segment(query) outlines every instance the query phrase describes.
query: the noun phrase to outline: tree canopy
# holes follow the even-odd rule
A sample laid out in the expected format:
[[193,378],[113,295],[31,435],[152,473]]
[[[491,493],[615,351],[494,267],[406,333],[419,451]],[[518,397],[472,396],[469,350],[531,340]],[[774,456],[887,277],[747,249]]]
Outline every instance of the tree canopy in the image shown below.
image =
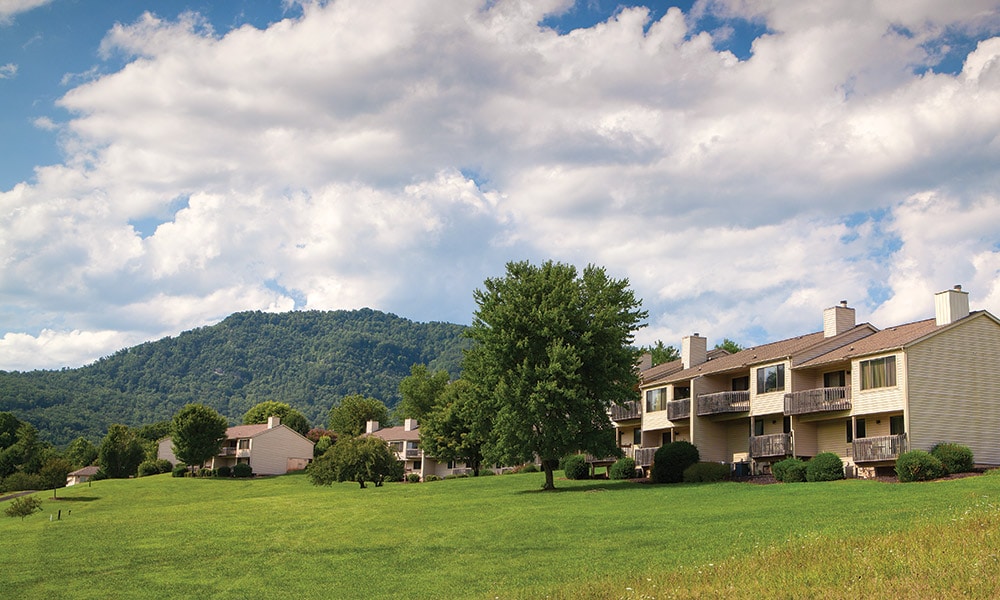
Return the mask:
[[574,266],[548,261],[537,267],[525,261],[508,263],[505,277],[486,279],[484,287],[473,292],[477,307],[469,333],[474,345],[466,354],[463,376],[488,403],[495,417],[483,453],[490,462],[514,464],[539,458],[546,476],[544,489],[554,489],[553,474],[560,458],[576,450],[604,456],[616,452],[614,430],[607,413],[611,403],[632,400],[637,379],[634,369],[639,352],[632,346],[633,334],[647,315],[629,287],[627,279],[610,279],[603,268],[588,265],[579,276]]
[[277,416],[282,424],[305,436],[310,430],[309,422],[302,413],[291,407],[288,403],[273,401],[264,401],[254,406],[243,415],[242,424],[258,424],[267,423],[268,417]]
[[716,349],[723,349],[730,353],[730,354],[734,354],[740,351],[745,349],[743,346],[732,340],[728,338],[724,338],[722,342],[718,343],[713,347]]
[[467,381],[460,379],[447,385],[438,399],[433,409],[426,414],[419,427],[420,445],[425,454],[439,460],[462,461],[473,470],[474,475],[478,477],[483,459],[483,447],[492,422],[488,403],[475,393],[472,387]]
[[133,430],[122,424],[113,424],[99,446],[98,455],[98,464],[105,475],[110,478],[127,478],[136,474],[137,467],[144,459],[144,451],[141,443]]
[[365,482],[370,481],[378,488],[386,478],[402,477],[403,467],[385,441],[376,437],[342,437],[327,451],[308,466],[307,473],[314,485],[330,485],[334,482],[353,481],[359,483],[361,488],[365,488]]
[[367,421],[378,421],[382,427],[391,424],[388,409],[380,400],[358,394],[354,394],[345,397],[331,408],[328,418],[328,427],[340,437],[355,437],[365,432]]
[[183,463],[193,466],[200,465],[217,454],[226,436],[227,424],[226,419],[212,409],[202,404],[189,404],[174,416],[171,428],[171,438],[174,454]]
[[400,394],[402,399],[397,408],[400,418],[412,418],[422,422],[426,414],[430,412],[452,377],[446,370],[439,370],[432,373],[424,363],[411,366],[410,375],[402,379],[399,386]]

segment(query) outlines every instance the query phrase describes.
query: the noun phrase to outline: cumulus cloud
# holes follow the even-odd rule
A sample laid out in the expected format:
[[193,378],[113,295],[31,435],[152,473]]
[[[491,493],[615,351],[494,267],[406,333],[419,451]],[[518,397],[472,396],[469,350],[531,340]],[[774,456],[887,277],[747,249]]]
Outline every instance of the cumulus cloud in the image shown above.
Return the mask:
[[11,79],[15,77],[18,71],[18,66],[13,63],[8,63],[0,66],[0,79]]
[[[152,14],[112,27],[100,46],[105,56],[125,56],[124,69],[72,80],[60,103],[73,117],[59,126],[66,162],[37,168],[34,181],[0,193],[0,297],[13,316],[0,329],[49,330],[120,331],[107,342],[148,337],[216,321],[234,310],[330,309],[369,306],[424,320],[470,321],[473,289],[502,271],[504,261],[526,258],[604,264],[614,276],[628,276],[652,315],[638,341],[675,343],[690,332],[756,343],[820,328],[822,309],[846,298],[880,327],[929,314],[931,292],[962,282],[985,307],[1000,308],[995,234],[982,224],[995,221],[1000,123],[1000,45],[997,2],[971,2],[944,12],[937,3],[754,3],[714,0],[697,3],[689,15],[673,7],[655,22],[644,7],[622,9],[602,23],[561,35],[539,21],[571,8],[568,2],[303,2],[301,15],[259,29],[249,26],[218,33],[196,12],[170,19]],[[765,24],[746,61],[717,48],[713,34],[697,28],[706,15]],[[958,74],[935,72],[934,42],[957,31],[976,31],[981,40]],[[82,360],[91,356],[59,333],[38,353],[37,366],[58,366],[65,355],[52,351],[63,340]],[[0,344],[0,368],[21,363],[10,346]]]
[[0,0],[0,26],[9,24],[15,15],[52,3],[53,0]]

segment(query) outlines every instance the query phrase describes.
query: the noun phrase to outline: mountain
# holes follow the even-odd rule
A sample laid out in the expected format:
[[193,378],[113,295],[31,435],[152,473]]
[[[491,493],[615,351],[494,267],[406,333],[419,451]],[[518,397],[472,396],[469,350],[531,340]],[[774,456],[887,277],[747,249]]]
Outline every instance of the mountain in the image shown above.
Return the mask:
[[0,411],[8,411],[35,426],[43,439],[62,445],[81,435],[98,442],[113,422],[134,426],[170,419],[185,403],[196,402],[207,404],[236,424],[250,407],[266,399],[286,402],[303,413],[315,426],[324,423],[331,405],[347,394],[359,393],[380,399],[392,408],[399,400],[398,384],[414,364],[428,364],[432,370],[443,369],[458,378],[463,348],[468,347],[468,340],[462,336],[465,326],[440,322],[420,323],[370,309],[351,311],[304,311],[284,313],[243,312],[231,315],[220,323],[122,350],[85,367],[56,371],[0,372]]

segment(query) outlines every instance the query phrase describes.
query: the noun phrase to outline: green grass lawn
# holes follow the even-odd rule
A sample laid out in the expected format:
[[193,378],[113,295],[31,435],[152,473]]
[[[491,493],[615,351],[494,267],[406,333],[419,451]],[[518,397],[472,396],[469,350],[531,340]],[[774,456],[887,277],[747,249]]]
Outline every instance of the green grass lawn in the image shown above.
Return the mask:
[[[43,512],[22,520],[3,517],[0,524],[4,598],[512,598],[831,597],[879,595],[887,597],[994,597],[1000,587],[1000,472],[984,476],[920,484],[887,484],[865,481],[760,486],[738,483],[654,486],[621,482],[558,481],[556,492],[541,492],[542,474],[522,474],[359,489],[355,483],[317,489],[303,475],[247,480],[179,479],[164,475],[133,480],[104,481],[60,490],[58,502],[43,492]],[[49,520],[60,509],[62,520]]]

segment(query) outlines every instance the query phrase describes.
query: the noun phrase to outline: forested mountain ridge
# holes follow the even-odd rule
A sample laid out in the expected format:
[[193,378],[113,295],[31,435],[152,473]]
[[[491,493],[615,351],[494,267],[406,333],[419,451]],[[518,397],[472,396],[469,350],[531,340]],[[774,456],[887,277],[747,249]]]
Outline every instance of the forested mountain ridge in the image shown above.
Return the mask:
[[378,398],[392,408],[399,400],[398,384],[414,364],[428,364],[433,370],[446,369],[454,378],[459,376],[462,351],[470,343],[462,336],[465,326],[440,322],[420,323],[370,309],[350,311],[302,311],[283,313],[244,312],[232,314],[220,323],[126,349],[81,368],[56,371],[0,372],[0,411],[8,411],[38,428],[41,438],[62,445],[81,435],[98,442],[113,422],[136,426],[169,419],[188,402],[205,403],[236,423],[249,408],[264,400],[285,401],[304,414],[314,426],[323,423],[331,405],[345,395],[357,393]]

